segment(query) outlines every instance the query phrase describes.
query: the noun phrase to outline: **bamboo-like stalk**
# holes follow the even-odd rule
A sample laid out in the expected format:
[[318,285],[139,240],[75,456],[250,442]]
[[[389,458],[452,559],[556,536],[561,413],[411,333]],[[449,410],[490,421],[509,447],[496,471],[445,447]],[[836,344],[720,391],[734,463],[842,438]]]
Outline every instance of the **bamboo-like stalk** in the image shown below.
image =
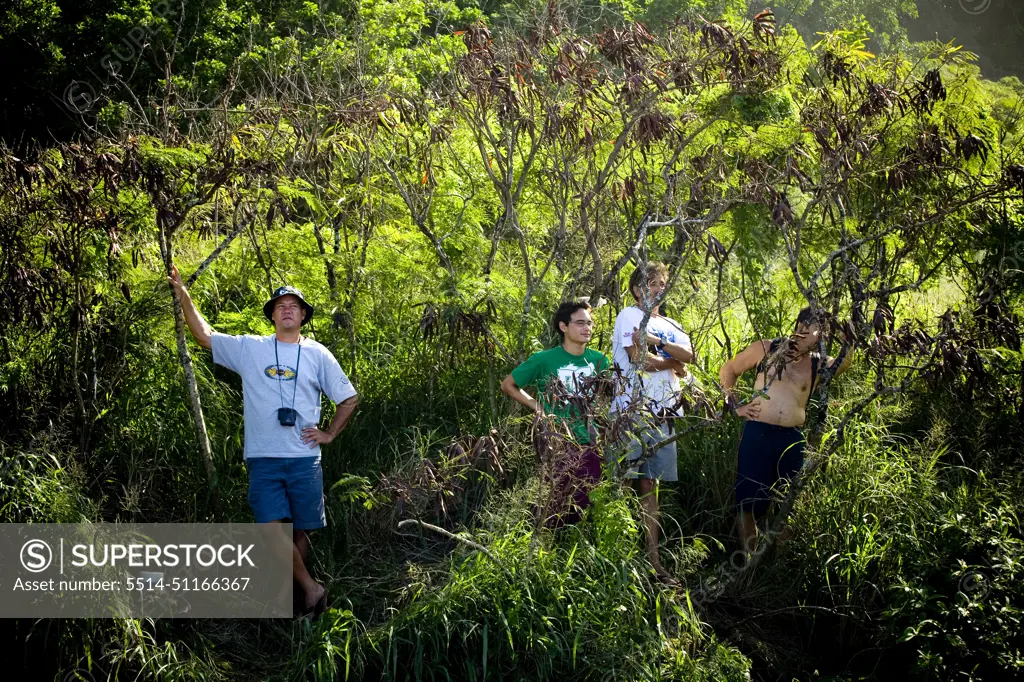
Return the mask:
[[[180,299],[172,286],[168,285],[172,292],[178,358],[183,370],[194,424],[213,503],[215,509],[219,508],[219,490],[216,469],[213,459],[212,450],[209,438],[192,360],[188,350],[185,333],[186,325]],[[172,244],[163,221],[158,219],[158,226],[161,251],[167,275],[170,276],[173,259]]]

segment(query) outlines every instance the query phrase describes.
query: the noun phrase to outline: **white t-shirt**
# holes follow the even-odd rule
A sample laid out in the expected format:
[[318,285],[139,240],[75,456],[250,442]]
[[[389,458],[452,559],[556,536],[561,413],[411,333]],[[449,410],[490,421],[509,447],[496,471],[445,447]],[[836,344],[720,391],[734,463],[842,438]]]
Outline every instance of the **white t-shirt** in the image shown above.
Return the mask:
[[[614,398],[610,410],[616,412],[628,407],[634,393],[635,384],[639,382],[638,399],[653,412],[669,408],[676,402],[680,387],[680,381],[674,370],[643,371],[641,367],[632,365],[626,349],[633,345],[632,335],[635,328],[639,328],[644,316],[644,311],[634,305],[623,309],[616,318],[613,341],[613,362],[625,380],[619,387],[625,390]],[[647,332],[661,338],[664,342],[677,344],[692,352],[690,339],[679,324],[670,318],[652,315],[647,324]],[[670,358],[668,353],[663,349],[657,352],[661,357]]]
[[[215,332],[210,336],[214,362],[237,372],[242,378],[244,413],[244,455],[246,459],[256,457],[319,457],[320,445],[311,448],[300,440],[303,428],[318,426],[321,412],[321,393],[337,404],[357,394],[334,355],[325,347],[312,339],[303,338],[301,344],[277,342],[277,355],[275,359],[275,335],[263,336],[248,335],[236,336]],[[294,426],[283,426],[279,423],[277,409],[281,407],[294,407],[298,415]]]

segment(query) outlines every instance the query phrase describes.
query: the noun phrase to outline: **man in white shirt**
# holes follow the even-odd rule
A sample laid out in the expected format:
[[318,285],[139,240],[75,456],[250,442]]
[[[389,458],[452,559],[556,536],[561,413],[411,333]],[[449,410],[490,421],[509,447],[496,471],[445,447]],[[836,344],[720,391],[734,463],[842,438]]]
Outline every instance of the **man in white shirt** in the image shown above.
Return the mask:
[[[288,286],[278,288],[264,306],[264,314],[274,324],[275,333],[268,336],[233,336],[215,332],[195,307],[175,266],[168,281],[177,292],[189,330],[200,345],[213,351],[213,361],[234,371],[242,377],[244,413],[244,454],[249,476],[249,502],[257,522],[268,524],[290,520],[293,526],[292,549],[293,576],[304,592],[304,612],[321,612],[326,604],[326,588],[310,576],[304,563],[309,549],[308,531],[326,526],[319,445],[331,443],[349,421],[357,404],[357,393],[331,352],[319,343],[302,336],[299,328],[311,318],[314,311],[298,289]],[[322,393],[338,405],[335,415],[327,429],[319,429]]]
[[[627,478],[637,479],[646,525],[646,552],[659,580],[673,583],[673,579],[661,565],[659,555],[658,482],[678,480],[676,446],[674,442],[650,451],[650,447],[670,437],[673,430],[673,420],[682,414],[679,406],[680,380],[693,381],[683,364],[692,361],[693,355],[689,337],[677,322],[659,313],[661,295],[667,284],[668,270],[662,263],[639,265],[630,278],[629,288],[637,304],[623,309],[616,318],[613,341],[613,364],[624,380],[617,383],[619,387],[611,407],[611,413],[626,412],[636,415],[639,427],[643,428],[642,441],[634,441],[624,459]],[[641,332],[646,307],[651,309],[645,332]],[[651,352],[643,353],[645,345],[651,347]],[[648,457],[642,457],[645,447]]]

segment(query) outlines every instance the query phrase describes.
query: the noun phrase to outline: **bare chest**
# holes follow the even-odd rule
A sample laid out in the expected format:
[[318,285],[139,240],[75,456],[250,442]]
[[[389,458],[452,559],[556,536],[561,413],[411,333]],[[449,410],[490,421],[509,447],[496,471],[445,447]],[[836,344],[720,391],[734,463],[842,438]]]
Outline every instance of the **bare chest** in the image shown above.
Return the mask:
[[775,394],[784,393],[803,402],[809,397],[812,386],[812,364],[809,357],[805,357],[798,361],[787,364],[780,378],[775,372],[769,371],[767,379],[764,372],[758,374],[756,381],[756,388],[762,390],[767,386],[767,392],[769,396]]

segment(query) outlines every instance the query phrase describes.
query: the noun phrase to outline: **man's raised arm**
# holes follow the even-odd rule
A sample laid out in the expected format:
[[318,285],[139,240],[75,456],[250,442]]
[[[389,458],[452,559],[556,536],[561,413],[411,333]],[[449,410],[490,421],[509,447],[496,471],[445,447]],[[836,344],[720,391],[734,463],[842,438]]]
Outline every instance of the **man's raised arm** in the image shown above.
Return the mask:
[[[848,370],[852,364],[854,352],[854,346],[850,345],[841,363],[836,369],[834,376],[838,376]],[[826,367],[831,367],[835,364],[836,358],[832,357],[828,357],[826,363]]]
[[167,279],[177,295],[189,330],[201,347],[211,349],[211,340],[212,328],[197,310],[183,282],[176,266],[172,265],[171,274]]

